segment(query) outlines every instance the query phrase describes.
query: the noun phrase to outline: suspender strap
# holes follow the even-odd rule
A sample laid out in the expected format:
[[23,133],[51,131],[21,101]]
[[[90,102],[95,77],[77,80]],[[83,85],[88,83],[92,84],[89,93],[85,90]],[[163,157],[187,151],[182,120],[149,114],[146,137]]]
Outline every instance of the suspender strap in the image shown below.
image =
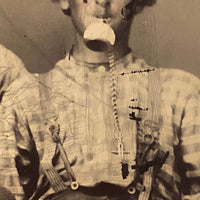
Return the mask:
[[52,164],[52,159],[55,155],[56,147],[57,149],[57,144],[53,141],[52,136],[49,129],[52,124],[55,124],[56,115],[54,107],[50,97],[51,97],[51,77],[44,74],[45,75],[41,74],[39,76],[40,85],[39,86],[40,92],[41,106],[47,128],[45,129],[47,129],[44,134],[44,142],[45,140],[44,147],[44,152],[43,157],[41,161],[41,166],[44,172],[48,179],[48,180],[55,192],[58,192],[66,189],[67,187],[62,179]]

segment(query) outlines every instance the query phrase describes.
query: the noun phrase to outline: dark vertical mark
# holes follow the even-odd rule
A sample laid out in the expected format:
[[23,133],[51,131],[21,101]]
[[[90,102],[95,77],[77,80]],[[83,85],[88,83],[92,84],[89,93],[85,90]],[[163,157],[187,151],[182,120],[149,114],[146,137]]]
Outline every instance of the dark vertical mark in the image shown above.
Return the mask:
[[2,91],[0,94],[0,102],[1,102],[5,93],[5,91]]
[[73,43],[72,47],[69,52],[68,60],[70,60],[70,57],[73,56],[74,48],[75,45]]
[[128,165],[129,164],[121,162],[122,168],[121,167],[122,175],[123,179],[126,179],[129,174]]
[[129,119],[139,121],[143,120],[139,117],[136,117],[135,114],[135,112],[131,112],[133,113],[129,113]]

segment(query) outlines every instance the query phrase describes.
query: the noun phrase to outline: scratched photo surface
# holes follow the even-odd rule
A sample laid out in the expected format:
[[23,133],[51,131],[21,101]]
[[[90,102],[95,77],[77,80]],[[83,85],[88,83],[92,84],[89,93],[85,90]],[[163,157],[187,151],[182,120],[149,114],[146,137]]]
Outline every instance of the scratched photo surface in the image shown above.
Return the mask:
[[200,25],[199,0],[188,1],[183,0],[28,0],[0,0],[0,200],[104,200],[200,200],[200,56],[200,41],[199,37]]

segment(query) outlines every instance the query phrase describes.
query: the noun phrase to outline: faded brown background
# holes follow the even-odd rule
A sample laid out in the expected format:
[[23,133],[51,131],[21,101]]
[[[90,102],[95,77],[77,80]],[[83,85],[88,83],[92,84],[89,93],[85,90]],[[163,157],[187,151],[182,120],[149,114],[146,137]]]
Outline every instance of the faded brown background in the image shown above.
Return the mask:
[[[130,45],[137,56],[145,58],[150,64],[163,67],[167,67],[180,68],[188,71],[200,77],[200,41],[199,37],[200,31],[200,0],[157,0],[157,4],[151,8],[146,9],[143,13],[137,16],[134,21],[131,34]],[[55,62],[64,57],[66,52],[72,46],[73,31],[70,19],[64,16],[57,5],[47,0],[0,0],[0,42],[8,48],[15,52],[25,63],[29,71],[34,72],[40,72],[45,71],[54,66]]]

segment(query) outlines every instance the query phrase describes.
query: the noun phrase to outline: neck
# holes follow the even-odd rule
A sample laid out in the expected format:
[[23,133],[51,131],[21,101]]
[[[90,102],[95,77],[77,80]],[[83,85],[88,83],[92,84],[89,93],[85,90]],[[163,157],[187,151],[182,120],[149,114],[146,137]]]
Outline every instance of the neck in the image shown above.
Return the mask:
[[[101,51],[97,51],[93,50],[90,48],[88,48],[83,40],[83,37],[77,33],[75,37],[75,40],[73,53],[73,57],[78,60],[83,62],[92,63],[103,63],[108,62],[108,48],[106,48]],[[128,39],[126,40],[122,38],[129,38],[127,37],[120,36],[123,37],[118,39],[113,47],[114,56],[118,59],[124,57],[130,50],[128,46]]]

